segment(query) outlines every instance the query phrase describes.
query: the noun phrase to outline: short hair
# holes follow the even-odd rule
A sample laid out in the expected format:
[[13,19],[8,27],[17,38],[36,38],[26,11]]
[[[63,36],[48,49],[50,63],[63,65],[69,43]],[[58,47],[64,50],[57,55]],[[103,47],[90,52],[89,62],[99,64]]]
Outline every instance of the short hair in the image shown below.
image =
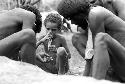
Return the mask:
[[42,18],[40,17],[42,17],[39,10],[34,6],[30,5],[23,5],[19,8],[25,9],[25,10],[33,12],[36,16],[36,20],[35,23],[36,25],[34,29],[33,29],[35,33],[39,33],[41,31],[42,23]]
[[57,10],[59,14],[60,12],[60,16],[61,14],[64,18],[68,19],[68,17],[72,17],[72,16],[77,14],[80,13],[88,14],[88,11],[90,7],[90,2],[87,0],[62,0],[58,5]]
[[47,15],[44,21],[45,28],[46,26],[47,21],[48,22],[57,23],[59,29],[61,29],[62,24],[62,20],[61,16],[57,13],[51,13]]

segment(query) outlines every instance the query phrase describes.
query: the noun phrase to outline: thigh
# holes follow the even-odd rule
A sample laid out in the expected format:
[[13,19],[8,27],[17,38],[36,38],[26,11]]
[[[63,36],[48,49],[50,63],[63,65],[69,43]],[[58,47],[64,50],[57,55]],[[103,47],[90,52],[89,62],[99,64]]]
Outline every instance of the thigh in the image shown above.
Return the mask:
[[[125,63],[125,47],[115,39],[108,35],[107,40],[108,38],[107,42],[108,52],[110,53],[111,57],[113,60],[114,61],[117,63],[117,62],[120,63]],[[111,59],[111,61],[112,61],[112,60]]]
[[[27,30],[23,30],[21,31],[20,31],[9,36],[1,40],[0,41],[0,55],[8,56],[12,54],[12,52],[16,53],[18,49],[19,50],[20,48],[23,44],[26,39],[24,39],[24,32]],[[19,52],[20,51],[18,51],[18,52]]]

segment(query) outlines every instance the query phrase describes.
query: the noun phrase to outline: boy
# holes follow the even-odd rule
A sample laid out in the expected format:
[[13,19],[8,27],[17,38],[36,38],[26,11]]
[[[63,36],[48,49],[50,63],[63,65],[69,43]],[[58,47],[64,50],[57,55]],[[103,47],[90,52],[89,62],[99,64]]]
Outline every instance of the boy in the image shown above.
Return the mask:
[[[62,20],[59,14],[51,13],[45,18],[44,23],[44,24],[47,30],[47,34],[43,37],[41,37],[37,43],[37,47],[38,46],[42,43],[44,46],[44,50],[46,50],[42,53],[38,54],[39,58],[36,60],[39,60],[39,62],[37,61],[39,67],[40,67],[46,71],[49,72],[56,74],[65,74],[68,70],[69,69],[68,60],[70,57],[70,53],[68,48],[67,45],[65,38],[59,34],[60,32],[60,31],[62,24]],[[43,58],[45,59],[42,59]],[[43,63],[40,63],[41,62]]]

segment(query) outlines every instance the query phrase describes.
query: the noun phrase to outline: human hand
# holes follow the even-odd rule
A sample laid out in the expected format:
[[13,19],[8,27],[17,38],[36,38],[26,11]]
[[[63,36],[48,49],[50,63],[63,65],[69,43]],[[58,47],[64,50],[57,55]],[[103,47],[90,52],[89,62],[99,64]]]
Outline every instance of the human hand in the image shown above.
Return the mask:
[[53,52],[57,52],[57,49],[55,45],[50,45],[48,48],[48,50]]
[[45,40],[50,39],[53,37],[52,33],[53,32],[49,31],[44,38]]
[[46,53],[41,53],[37,56],[40,56],[38,58],[40,62],[45,63],[52,61],[53,59],[51,56]]

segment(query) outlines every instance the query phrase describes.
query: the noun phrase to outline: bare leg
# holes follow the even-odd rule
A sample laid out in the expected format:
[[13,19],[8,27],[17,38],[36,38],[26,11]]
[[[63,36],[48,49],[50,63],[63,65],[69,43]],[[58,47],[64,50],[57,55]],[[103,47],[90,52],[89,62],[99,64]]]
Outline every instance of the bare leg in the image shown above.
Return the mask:
[[105,79],[106,73],[108,69],[110,63],[109,58],[109,54],[108,53],[106,44],[103,39],[104,39],[103,36],[103,34],[102,36],[100,32],[99,35],[98,33],[95,39],[95,46],[94,50],[95,48],[95,53],[93,58],[93,62],[91,63],[93,63],[92,68],[92,77],[99,79]]
[[[112,66],[117,74],[118,75],[122,77],[125,77],[125,69],[124,64],[125,66],[125,48],[117,41],[107,34],[105,33],[100,33],[96,36],[95,43],[95,54],[93,60],[92,75],[94,77],[98,79],[104,79],[106,74],[106,72],[109,66],[109,65],[111,61]],[[110,52],[110,56],[109,54]]]
[[58,70],[58,74],[65,74],[66,72],[65,68],[69,65],[66,65],[66,62],[69,60],[66,58],[67,54],[66,51],[64,47],[59,47],[57,51],[57,57],[56,62],[56,66]]
[[83,76],[90,76],[91,64],[91,60],[86,60],[85,70],[84,71]]
[[[22,49],[21,50],[22,61],[27,62],[33,64],[35,64],[35,50],[36,40],[34,31],[31,29],[25,29],[21,31],[13,34],[5,38],[0,41],[0,55],[6,56],[10,58],[15,55],[14,53],[19,53],[20,52],[16,50],[18,50]],[[13,53],[11,52],[15,52]]]

